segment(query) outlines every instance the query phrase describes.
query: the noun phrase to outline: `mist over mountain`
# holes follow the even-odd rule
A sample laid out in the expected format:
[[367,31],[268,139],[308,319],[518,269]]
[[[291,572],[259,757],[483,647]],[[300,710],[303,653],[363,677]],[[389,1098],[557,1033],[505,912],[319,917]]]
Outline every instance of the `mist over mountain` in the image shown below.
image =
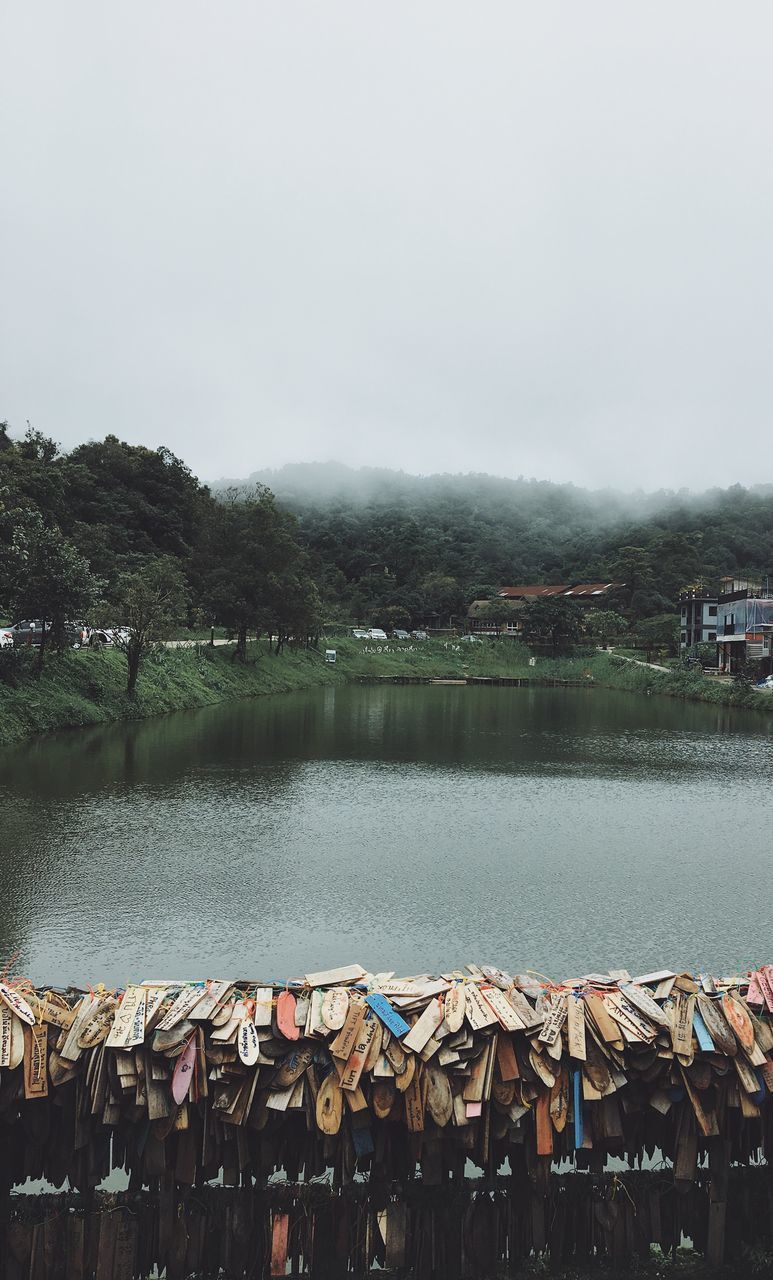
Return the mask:
[[[739,485],[703,493],[596,490],[521,477],[513,479],[473,473],[420,476],[377,468],[354,469],[337,462],[292,464],[277,470],[256,471],[233,487],[246,491],[258,484],[270,487],[280,504],[298,519],[300,535],[312,556],[327,605],[338,604],[360,617],[371,608],[402,608],[413,617],[432,599],[443,609],[456,612],[477,596],[489,594],[502,585],[529,582],[625,581],[627,586],[617,605],[642,617],[675,609],[680,589],[699,580],[711,585],[726,573],[746,572],[765,577],[773,563],[773,486],[766,484],[747,489]],[[225,480],[212,487],[217,491],[229,486]]]

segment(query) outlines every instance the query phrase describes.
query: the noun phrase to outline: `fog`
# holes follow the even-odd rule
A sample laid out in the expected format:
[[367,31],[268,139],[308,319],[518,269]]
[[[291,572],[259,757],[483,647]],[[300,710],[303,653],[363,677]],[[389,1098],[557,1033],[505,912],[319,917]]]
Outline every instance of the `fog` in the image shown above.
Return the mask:
[[772,126],[769,59],[773,11],[759,0],[738,10],[714,0],[633,7],[611,0],[587,0],[581,5],[490,0],[484,7],[448,0],[374,6],[342,0],[280,4],[74,0],[67,4],[6,6],[0,120],[2,281],[0,414],[21,430],[27,420],[68,447],[110,431],[131,442],[168,445],[207,480],[314,459],[419,472],[470,471],[571,481],[593,488],[692,489],[769,480],[771,290]]

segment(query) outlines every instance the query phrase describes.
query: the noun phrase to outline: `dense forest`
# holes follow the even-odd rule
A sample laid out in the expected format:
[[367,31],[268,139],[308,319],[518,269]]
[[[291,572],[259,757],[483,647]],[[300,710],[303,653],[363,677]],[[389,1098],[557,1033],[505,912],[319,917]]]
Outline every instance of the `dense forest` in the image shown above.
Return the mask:
[[747,489],[737,485],[696,496],[687,493],[623,494],[610,491],[589,492],[570,485],[472,474],[420,477],[379,469],[352,470],[337,464],[290,465],[277,472],[256,472],[248,482],[268,485],[281,505],[297,518],[301,538],[312,556],[327,611],[343,606],[351,616],[364,617],[372,610],[391,606],[405,609],[412,617],[463,610],[472,599],[487,597],[504,584],[614,580],[627,584],[614,605],[634,621],[674,610],[679,590],[698,581],[712,587],[724,574],[742,572],[764,577],[773,563],[773,485]]
[[63,453],[53,440],[30,428],[21,436],[0,423],[0,608],[6,615],[50,618],[54,644],[69,617],[101,617],[138,627],[150,608],[157,618],[148,635],[173,619],[195,625],[221,624],[237,634],[241,657],[248,634],[273,634],[278,642],[315,636],[324,621],[419,624],[433,618],[462,620],[470,600],[492,596],[502,584],[615,580],[626,585],[611,604],[631,623],[672,613],[681,588],[701,580],[710,586],[724,573],[747,572],[764,577],[773,563],[773,487],[733,487],[703,494],[590,492],[551,482],[475,475],[414,476],[385,470],[352,470],[338,464],[309,464],[253,474],[247,481],[205,487],[168,449],[129,445],[110,435]]
[[[69,643],[68,623],[78,620],[127,628],[128,692],[133,693],[141,658],[157,638],[181,622],[199,626],[211,622],[226,626],[237,638],[235,658],[245,658],[247,635],[272,635],[279,650],[289,638],[306,642],[317,637],[321,623],[321,605],[308,554],[299,540],[296,518],[279,507],[269,489],[256,485],[238,495],[221,494],[217,500],[168,449],[128,445],[111,436],[62,453],[55,442],[30,428],[21,439],[13,439],[6,424],[0,424],[0,611],[10,618],[44,618],[49,628],[48,645],[58,649]],[[45,644],[38,655],[42,667]]]

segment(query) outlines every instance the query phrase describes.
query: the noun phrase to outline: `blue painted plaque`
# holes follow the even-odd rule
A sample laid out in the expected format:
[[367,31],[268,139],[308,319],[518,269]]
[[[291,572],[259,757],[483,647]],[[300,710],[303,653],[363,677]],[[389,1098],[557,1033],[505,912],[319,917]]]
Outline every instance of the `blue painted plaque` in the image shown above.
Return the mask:
[[380,993],[375,993],[367,996],[366,1001],[368,1005],[395,1037],[400,1038],[410,1030],[410,1026],[392,1006],[386,997]]

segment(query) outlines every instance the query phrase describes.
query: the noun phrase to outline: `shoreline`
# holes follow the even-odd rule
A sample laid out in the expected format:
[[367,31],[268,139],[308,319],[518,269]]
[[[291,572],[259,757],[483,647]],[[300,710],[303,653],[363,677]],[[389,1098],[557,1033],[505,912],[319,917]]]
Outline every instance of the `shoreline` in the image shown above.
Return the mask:
[[[570,657],[538,658],[535,666],[529,666],[529,651],[512,641],[476,646],[434,640],[406,646],[366,646],[351,638],[321,640],[320,649],[286,649],[276,656],[265,641],[251,642],[246,665],[233,662],[231,647],[202,644],[159,648],[144,660],[134,700],[125,697],[125,659],[117,651],[79,651],[50,656],[40,678],[27,672],[14,684],[0,683],[0,743],[6,747],[46,733],[192,710],[237,700],[339,684],[415,684],[448,683],[473,686],[552,687],[602,687],[643,695],[656,695],[735,707],[768,716],[773,708],[773,697],[725,684],[713,684],[705,676],[679,671],[661,671],[627,662],[624,658],[601,652]],[[337,648],[336,664],[325,662],[324,645]]]

